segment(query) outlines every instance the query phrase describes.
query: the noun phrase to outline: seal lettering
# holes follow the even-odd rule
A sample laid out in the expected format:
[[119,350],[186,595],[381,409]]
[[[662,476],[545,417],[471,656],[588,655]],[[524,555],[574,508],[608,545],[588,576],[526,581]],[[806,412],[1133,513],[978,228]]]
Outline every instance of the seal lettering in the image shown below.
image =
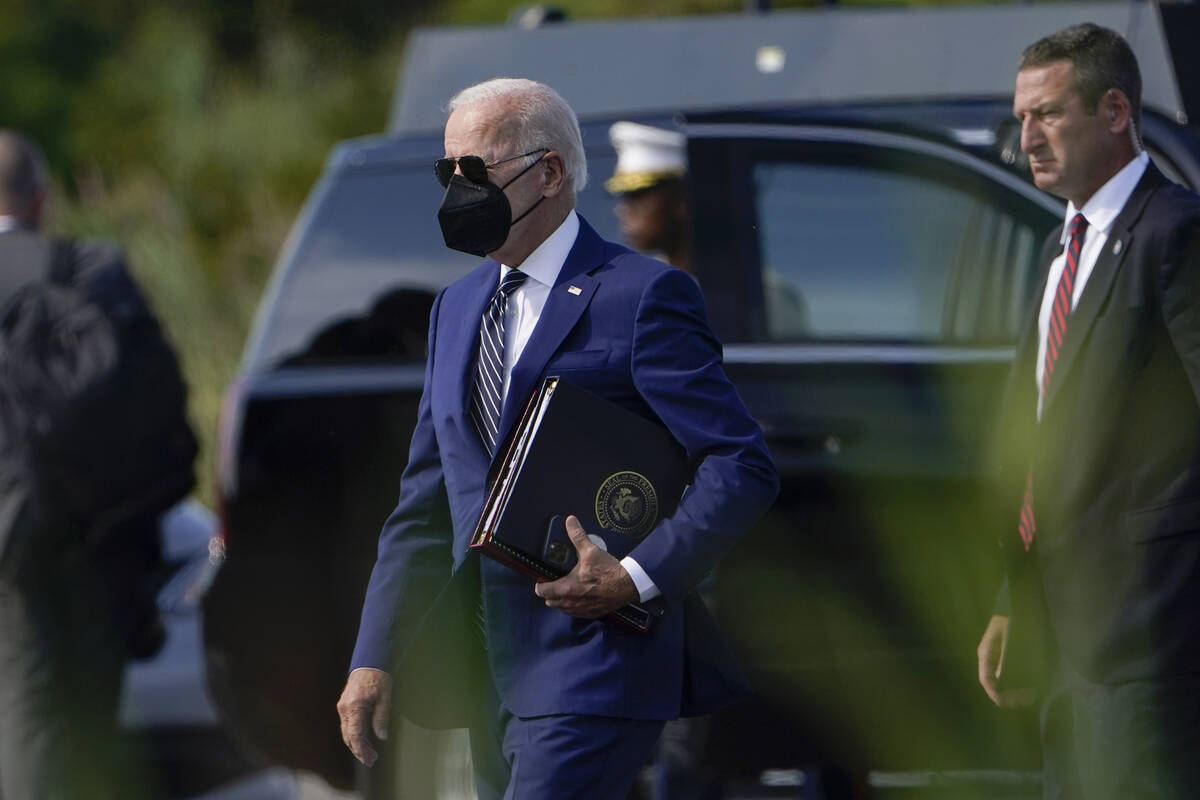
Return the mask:
[[658,499],[653,485],[641,474],[631,471],[621,471],[610,476],[600,485],[595,498],[595,515],[602,527],[638,538],[645,536],[653,526],[658,516]]

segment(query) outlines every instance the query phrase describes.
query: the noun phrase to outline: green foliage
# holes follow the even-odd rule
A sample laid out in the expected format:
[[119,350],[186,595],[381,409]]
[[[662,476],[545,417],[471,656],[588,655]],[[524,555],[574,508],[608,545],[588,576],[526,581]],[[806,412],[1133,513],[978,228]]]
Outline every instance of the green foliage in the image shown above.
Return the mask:
[[63,101],[86,82],[94,64],[110,53],[115,45],[113,37],[92,17],[75,15],[60,2],[32,0],[0,0],[0,62],[4,67],[4,80],[0,82],[0,124],[10,124],[37,138],[52,162],[56,163],[67,155],[71,123],[70,104]]

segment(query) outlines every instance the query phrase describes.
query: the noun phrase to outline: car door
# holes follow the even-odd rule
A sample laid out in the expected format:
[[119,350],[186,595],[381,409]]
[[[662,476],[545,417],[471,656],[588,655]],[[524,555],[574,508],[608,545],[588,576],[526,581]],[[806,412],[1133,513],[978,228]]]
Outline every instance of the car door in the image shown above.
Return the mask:
[[828,125],[709,124],[688,127],[697,273],[725,348],[726,368],[762,427],[784,480],[780,499],[767,521],[721,568],[718,608],[759,685],[776,698],[769,713],[800,729],[797,735],[842,763],[929,765],[1025,761],[1034,756],[1015,730],[1007,752],[974,679],[973,652],[999,581],[993,541],[980,518],[991,427],[1017,333],[1036,288],[1036,253],[1062,207],[1010,173],[947,143],[878,129]]

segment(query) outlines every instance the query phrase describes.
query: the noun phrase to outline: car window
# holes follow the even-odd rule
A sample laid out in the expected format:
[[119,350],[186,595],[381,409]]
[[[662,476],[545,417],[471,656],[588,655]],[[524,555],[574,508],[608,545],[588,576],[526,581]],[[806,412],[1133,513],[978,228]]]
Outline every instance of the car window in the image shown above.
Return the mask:
[[[251,368],[353,362],[423,362],[429,313],[435,293],[480,264],[480,259],[445,248],[436,215],[444,191],[435,180],[429,162],[345,170],[333,174],[317,193],[314,209],[300,233],[289,269],[285,272],[251,360]],[[615,157],[603,151],[588,161],[595,180],[578,196],[579,210],[602,235],[616,236],[613,200],[602,188],[603,177],[611,173]]]
[[304,363],[371,360],[394,361],[423,361],[429,309],[436,291],[475,266],[479,260],[447,249],[443,244],[435,215],[442,191],[426,163],[369,170],[344,170],[327,179],[298,238],[291,264],[283,276],[253,360],[256,367]]
[[1006,208],[993,192],[977,190],[976,181],[947,180],[912,169],[892,169],[864,159],[836,161],[762,161],[753,166],[760,255],[764,324],[758,327],[770,341],[855,340],[974,343],[1014,340],[1030,282],[1039,238],[1030,222]]

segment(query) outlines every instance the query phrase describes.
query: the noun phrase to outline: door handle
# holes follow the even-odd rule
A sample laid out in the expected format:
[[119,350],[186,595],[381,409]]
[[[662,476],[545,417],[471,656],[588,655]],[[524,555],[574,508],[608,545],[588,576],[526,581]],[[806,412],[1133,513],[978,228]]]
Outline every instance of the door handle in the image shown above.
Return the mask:
[[845,425],[825,424],[799,425],[794,423],[771,421],[759,421],[764,437],[769,444],[777,447],[816,453],[821,452],[837,456],[854,437],[848,434]]

